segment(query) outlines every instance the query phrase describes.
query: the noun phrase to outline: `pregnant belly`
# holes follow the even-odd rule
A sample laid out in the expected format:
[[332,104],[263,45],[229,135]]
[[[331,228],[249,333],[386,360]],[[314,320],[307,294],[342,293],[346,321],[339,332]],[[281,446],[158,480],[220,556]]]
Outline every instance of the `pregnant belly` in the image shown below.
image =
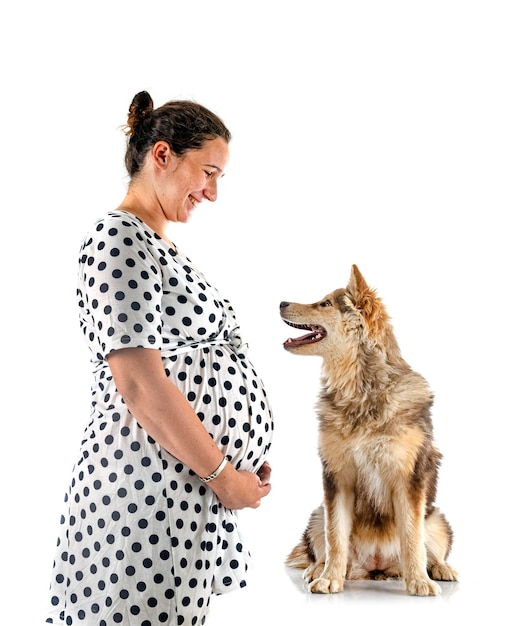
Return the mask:
[[237,356],[230,349],[218,348],[199,350],[181,356],[167,366],[170,378],[182,392],[188,400],[204,425],[224,454],[228,456],[236,468],[252,471],[258,470],[268,454],[272,435],[272,415],[268,399],[261,380],[248,360]]

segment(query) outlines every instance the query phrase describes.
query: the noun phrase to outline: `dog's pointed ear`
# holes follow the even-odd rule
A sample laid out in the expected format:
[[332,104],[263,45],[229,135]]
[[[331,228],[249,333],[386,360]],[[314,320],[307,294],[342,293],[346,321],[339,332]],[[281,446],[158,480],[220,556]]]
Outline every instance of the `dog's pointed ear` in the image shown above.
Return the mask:
[[[352,265],[349,283],[346,289],[346,293],[354,304],[356,309],[360,311],[367,324],[369,334],[376,340],[382,335],[387,333],[390,328],[389,323],[390,319],[383,303],[377,294],[377,291],[369,286],[356,265]],[[398,346],[394,342],[394,350],[398,353]]]
[[354,303],[357,309],[361,310],[366,318],[378,317],[381,304],[377,296],[376,291],[370,288],[357,266],[353,263],[351,270],[349,282],[346,290],[349,296]]
[[353,301],[361,308],[363,307],[360,303],[364,294],[371,291],[359,269],[354,263],[351,268],[350,276],[346,291]]
[[347,286],[347,290],[353,295],[369,289],[369,288],[366,282],[357,265],[353,264],[351,268],[349,282]]

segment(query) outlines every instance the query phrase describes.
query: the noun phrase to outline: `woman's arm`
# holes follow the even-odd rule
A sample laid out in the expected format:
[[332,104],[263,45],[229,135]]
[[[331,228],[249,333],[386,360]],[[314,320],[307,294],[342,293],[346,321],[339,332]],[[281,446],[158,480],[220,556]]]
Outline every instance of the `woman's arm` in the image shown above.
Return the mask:
[[[116,385],[130,411],[137,421],[156,442],[190,468],[199,476],[208,476],[220,465],[223,455],[182,393],[167,377],[162,363],[160,351],[146,348],[127,348],[112,351],[107,358]],[[246,471],[237,471],[228,463],[217,478],[206,483],[215,493],[224,506],[233,509],[259,506],[261,498],[270,493],[269,472],[259,472],[260,476]]]

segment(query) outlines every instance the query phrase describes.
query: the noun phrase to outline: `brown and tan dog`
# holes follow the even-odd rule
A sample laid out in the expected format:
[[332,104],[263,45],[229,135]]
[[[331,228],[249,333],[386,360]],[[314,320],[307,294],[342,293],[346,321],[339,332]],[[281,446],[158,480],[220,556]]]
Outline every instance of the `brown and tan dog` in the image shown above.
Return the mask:
[[385,307],[375,291],[369,287],[357,267],[353,264],[347,288],[338,289],[314,304],[280,303],[280,315],[288,325],[311,332],[302,337],[284,342],[285,349],[295,354],[317,355],[322,357],[321,390],[317,405],[319,424],[319,452],[322,464],[324,503],[313,512],[300,542],[287,557],[287,566],[305,569],[304,576],[312,593],[333,593],[342,590],[345,580],[366,579],[404,578],[408,594],[423,596],[440,594],[441,588],[434,580],[457,581],[457,572],[445,561],[451,549],[453,535],[449,523],[434,505],[441,454],[435,446],[430,412],[434,396],[424,378],[413,370],[402,357]]

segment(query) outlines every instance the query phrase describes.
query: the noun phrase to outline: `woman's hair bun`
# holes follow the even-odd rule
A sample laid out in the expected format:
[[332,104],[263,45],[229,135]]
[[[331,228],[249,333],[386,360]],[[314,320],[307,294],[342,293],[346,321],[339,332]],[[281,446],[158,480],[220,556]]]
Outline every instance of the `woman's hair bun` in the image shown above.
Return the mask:
[[128,115],[127,126],[125,130],[125,135],[132,135],[137,127],[153,112],[154,108],[153,100],[147,91],[141,91],[135,95],[130,105]]

